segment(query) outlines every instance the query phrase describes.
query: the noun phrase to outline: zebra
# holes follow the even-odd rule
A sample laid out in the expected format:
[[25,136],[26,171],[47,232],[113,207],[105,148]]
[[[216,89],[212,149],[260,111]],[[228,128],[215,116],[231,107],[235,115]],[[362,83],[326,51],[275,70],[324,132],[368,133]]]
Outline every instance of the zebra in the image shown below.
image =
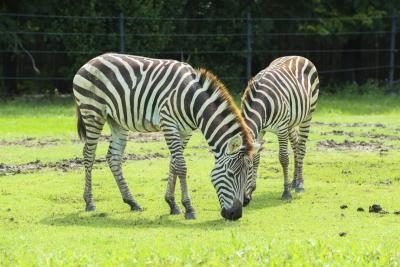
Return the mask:
[[[306,142],[308,138],[312,116],[317,104],[319,89],[319,80],[317,70],[313,63],[309,60],[303,57],[297,56],[287,56],[276,59],[267,67],[250,80],[242,98],[242,114],[254,139],[259,143],[260,148],[265,132],[273,132],[278,136],[279,148],[279,160],[283,170],[284,182],[284,190],[282,196],[283,201],[292,199],[290,188],[294,188],[296,192],[303,192],[303,161],[306,151]],[[250,202],[252,193],[256,188],[256,183],[257,171],[260,159],[260,149],[257,149],[253,157],[253,168],[246,184],[246,194],[244,198],[244,207]],[[290,182],[288,174],[289,157],[288,156],[288,141],[289,139],[294,153],[294,180]]]
[[253,141],[239,110],[225,87],[211,72],[204,69],[194,69],[188,64],[174,60],[156,59],[124,54],[107,53],[92,59],[80,68],[73,79],[73,91],[77,109],[78,121],[77,125],[79,137],[85,142],[83,151],[85,172],[85,182],[84,199],[86,203],[86,211],[96,210],[92,195],[91,174],[96,148],[103,126],[107,121],[111,130],[111,141],[106,158],[118,186],[124,202],[128,204],[133,211],[143,210],[132,195],[121,170],[121,160],[127,141],[129,131],[144,132],[163,132],[171,157],[169,167],[169,174],[165,199],[169,206],[171,215],[182,213],[174,198],[177,177],[179,177],[181,189],[181,202],[185,209],[185,219],[195,219],[195,211],[191,204],[186,178],[187,170],[183,152],[194,130],[199,129],[203,134],[215,157],[215,165],[211,174],[211,180],[216,190],[221,208],[221,214],[225,219],[236,220],[242,216],[243,199],[247,178],[252,162]]

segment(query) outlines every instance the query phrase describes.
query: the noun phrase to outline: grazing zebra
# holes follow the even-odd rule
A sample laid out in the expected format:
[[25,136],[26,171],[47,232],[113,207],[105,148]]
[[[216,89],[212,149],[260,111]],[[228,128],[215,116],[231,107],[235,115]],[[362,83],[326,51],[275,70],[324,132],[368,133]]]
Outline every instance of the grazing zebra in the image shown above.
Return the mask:
[[132,196],[121,170],[121,161],[123,152],[126,145],[129,131],[146,132],[162,131],[171,154],[168,183],[165,199],[169,205],[171,214],[180,214],[181,212],[175,201],[174,195],[176,180],[179,176],[182,194],[181,202],[185,208],[185,219],[195,218],[195,212],[191,204],[186,179],[186,164],[182,153],[194,129],[200,129],[211,148],[215,157],[215,165],[211,175],[222,210],[221,215],[227,219],[235,220],[241,217],[244,192],[247,178],[252,162],[250,158],[253,147],[253,141],[240,113],[226,89],[213,74],[205,70],[195,70],[189,65],[178,61],[155,59],[129,55],[107,53],[93,59],[80,68],[73,80],[73,90],[77,106],[78,122],[78,133],[85,144],[83,153],[86,176],[84,195],[87,211],[95,210],[95,206],[92,197],[91,174],[96,148],[103,126],[107,121],[111,129],[111,141],[107,155],[107,161],[119,188],[124,202],[130,205],[131,210],[138,211],[142,209]]
[[[267,67],[250,80],[242,99],[242,114],[254,139],[261,143],[264,135],[266,131],[277,133],[279,144],[279,159],[283,169],[284,181],[284,191],[281,199],[287,200],[291,199],[290,187],[294,188],[296,192],[303,192],[303,161],[306,150],[306,141],[308,137],[312,116],[316,106],[319,89],[319,83],[318,74],[316,68],[311,61],[303,57],[297,56],[280,57],[275,60]],[[260,158],[260,154],[258,150],[254,156],[252,177],[248,179],[246,187],[246,195],[244,199],[244,206],[250,202],[252,193],[256,187],[256,182],[257,170]],[[288,151],[288,140],[290,140],[294,154],[294,178],[291,184],[288,175],[288,166],[289,162]]]

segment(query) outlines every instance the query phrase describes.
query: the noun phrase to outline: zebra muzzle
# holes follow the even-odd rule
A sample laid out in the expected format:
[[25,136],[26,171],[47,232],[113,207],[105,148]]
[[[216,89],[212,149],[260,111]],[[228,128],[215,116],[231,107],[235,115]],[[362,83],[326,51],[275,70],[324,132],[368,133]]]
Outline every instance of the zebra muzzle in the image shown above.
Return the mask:
[[221,212],[221,216],[228,220],[237,220],[242,217],[242,203],[237,199],[235,199],[231,208],[225,209],[226,208],[222,208]]

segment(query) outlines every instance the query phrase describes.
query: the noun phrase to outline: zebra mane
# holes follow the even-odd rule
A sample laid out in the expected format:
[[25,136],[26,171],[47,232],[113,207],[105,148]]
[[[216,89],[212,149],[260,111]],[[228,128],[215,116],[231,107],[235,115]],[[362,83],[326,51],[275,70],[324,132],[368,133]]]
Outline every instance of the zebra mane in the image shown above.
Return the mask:
[[240,129],[243,136],[243,146],[245,146],[247,155],[251,155],[254,149],[253,140],[252,136],[240,112],[228,90],[225,86],[213,73],[206,69],[200,68],[195,71],[200,75],[200,80],[206,80],[210,83],[209,88],[219,92],[219,95],[228,105],[229,110],[236,116],[236,120],[239,124]]
[[250,92],[252,86],[254,82],[253,78],[252,78],[248,81],[247,86],[245,90],[241,99],[241,110],[243,110],[244,101],[246,100]]

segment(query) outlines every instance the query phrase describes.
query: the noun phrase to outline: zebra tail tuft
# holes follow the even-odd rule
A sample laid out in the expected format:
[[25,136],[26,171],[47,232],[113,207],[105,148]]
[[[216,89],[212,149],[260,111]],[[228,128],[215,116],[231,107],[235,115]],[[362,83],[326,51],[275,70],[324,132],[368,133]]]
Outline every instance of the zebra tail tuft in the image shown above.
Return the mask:
[[76,106],[77,120],[77,129],[79,137],[81,141],[86,141],[86,128],[82,118],[82,116],[78,106]]

